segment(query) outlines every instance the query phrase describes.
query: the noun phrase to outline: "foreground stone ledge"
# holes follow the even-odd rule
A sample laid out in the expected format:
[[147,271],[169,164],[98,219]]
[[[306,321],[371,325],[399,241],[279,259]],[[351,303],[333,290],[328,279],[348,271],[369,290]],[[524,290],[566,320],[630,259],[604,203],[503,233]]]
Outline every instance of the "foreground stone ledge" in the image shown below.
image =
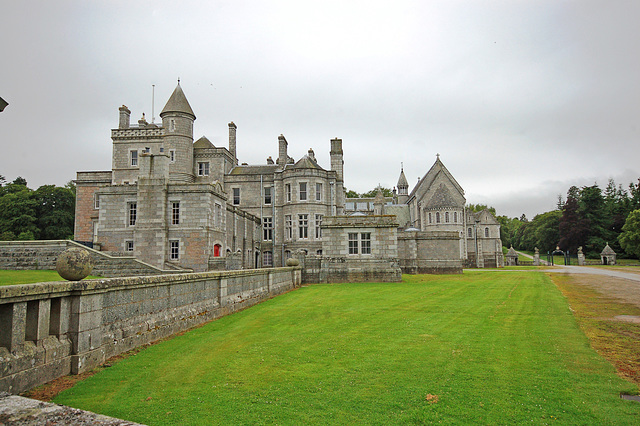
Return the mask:
[[47,403],[2,392],[0,392],[0,424],[15,425],[101,425],[117,426],[138,425],[140,424],[69,407],[51,403]]

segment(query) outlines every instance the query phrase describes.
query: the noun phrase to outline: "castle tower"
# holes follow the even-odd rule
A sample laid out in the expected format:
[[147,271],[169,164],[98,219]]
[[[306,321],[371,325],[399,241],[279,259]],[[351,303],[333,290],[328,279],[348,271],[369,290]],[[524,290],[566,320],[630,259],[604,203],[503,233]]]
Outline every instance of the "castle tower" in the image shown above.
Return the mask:
[[409,185],[403,170],[403,166],[401,166],[401,171],[399,179],[397,184],[398,192],[398,204],[406,204],[408,197],[408,189]]
[[189,182],[193,182],[195,178],[193,171],[193,124],[196,118],[179,83],[160,114],[165,131],[164,136],[164,146],[165,152],[169,153],[171,160],[169,167],[171,181]]

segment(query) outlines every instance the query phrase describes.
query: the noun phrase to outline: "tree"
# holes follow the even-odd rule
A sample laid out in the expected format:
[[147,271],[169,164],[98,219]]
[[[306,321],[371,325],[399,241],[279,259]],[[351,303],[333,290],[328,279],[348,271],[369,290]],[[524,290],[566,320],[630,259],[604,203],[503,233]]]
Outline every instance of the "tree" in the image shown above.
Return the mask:
[[22,190],[4,194],[0,199],[0,234],[9,231],[16,235],[29,231],[37,238],[39,235],[39,230],[37,225],[36,206],[36,202],[32,197],[32,191],[22,185]]
[[375,198],[377,194],[379,188],[382,192],[383,197],[392,197],[393,193],[391,189],[379,186],[367,192],[362,194],[361,195],[362,198]]
[[346,193],[346,197],[349,198],[359,198],[359,194],[356,192],[352,190],[347,190]]
[[483,204],[469,204],[465,207],[469,210],[475,212],[480,212],[486,209],[487,210],[491,213],[494,217],[497,216],[496,211],[494,207],[488,207],[487,205]]
[[600,188],[595,183],[593,186],[583,187],[580,191],[579,210],[580,215],[588,222],[588,231],[585,246],[587,257],[598,257],[600,253],[608,241],[612,241],[614,237],[607,229],[608,219],[606,214],[604,197]]
[[566,200],[563,206],[562,214],[558,224],[559,230],[559,247],[564,250],[569,250],[576,253],[578,247],[586,244],[588,233],[588,223],[581,215],[579,211],[579,203],[580,191],[576,186],[572,186],[568,191]]
[[57,187],[53,185],[43,185],[33,193],[33,197],[36,202],[36,215],[38,219],[38,226],[40,230],[40,239],[65,239],[73,235],[74,225],[75,197],[71,189],[64,187]]
[[640,209],[631,212],[627,218],[623,227],[622,232],[618,238],[619,243],[626,253],[630,254],[640,259]]

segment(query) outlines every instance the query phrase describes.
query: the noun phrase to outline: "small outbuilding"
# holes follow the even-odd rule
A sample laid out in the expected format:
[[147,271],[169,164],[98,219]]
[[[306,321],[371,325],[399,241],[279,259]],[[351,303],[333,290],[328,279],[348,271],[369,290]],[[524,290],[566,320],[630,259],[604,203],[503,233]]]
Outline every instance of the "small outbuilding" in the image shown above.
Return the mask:
[[514,246],[511,246],[506,255],[506,266],[517,266],[518,264],[518,259],[519,255],[518,254],[513,247]]
[[616,263],[616,254],[611,247],[607,243],[600,255],[601,257],[601,261],[603,265],[615,265]]

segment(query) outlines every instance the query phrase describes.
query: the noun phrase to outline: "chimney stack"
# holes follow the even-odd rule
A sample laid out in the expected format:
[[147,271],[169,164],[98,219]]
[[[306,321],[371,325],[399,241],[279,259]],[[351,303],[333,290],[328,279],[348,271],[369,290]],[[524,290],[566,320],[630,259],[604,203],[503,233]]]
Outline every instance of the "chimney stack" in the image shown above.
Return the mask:
[[279,150],[278,165],[284,169],[287,163],[288,157],[287,151],[288,143],[283,135],[281,134],[278,138]]
[[236,132],[237,126],[232,122],[228,123],[229,129],[229,150],[234,160],[234,165],[238,164],[237,158],[236,147]]
[[119,128],[121,129],[125,129],[130,127],[130,119],[131,111],[124,105],[122,105],[119,109]]

